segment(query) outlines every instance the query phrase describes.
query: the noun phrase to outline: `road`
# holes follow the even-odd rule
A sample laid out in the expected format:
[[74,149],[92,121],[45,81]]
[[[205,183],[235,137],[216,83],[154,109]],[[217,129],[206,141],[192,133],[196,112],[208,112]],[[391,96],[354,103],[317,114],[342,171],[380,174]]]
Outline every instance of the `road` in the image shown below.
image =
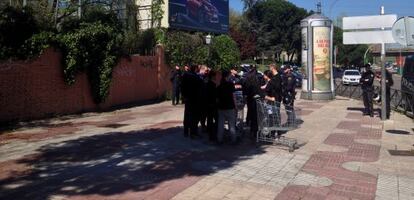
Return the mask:
[[[392,89],[399,90],[401,90],[401,75],[393,74],[393,79],[394,85],[393,83]],[[380,86],[380,82],[377,80],[375,80],[374,83],[375,86]],[[339,78],[337,78],[335,79],[337,84],[341,84],[341,79]]]

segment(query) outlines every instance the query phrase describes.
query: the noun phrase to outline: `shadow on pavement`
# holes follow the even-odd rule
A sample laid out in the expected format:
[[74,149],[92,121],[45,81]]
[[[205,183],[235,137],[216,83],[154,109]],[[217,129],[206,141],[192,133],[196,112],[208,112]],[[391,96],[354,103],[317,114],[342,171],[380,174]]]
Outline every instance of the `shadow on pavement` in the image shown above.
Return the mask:
[[86,195],[99,195],[108,196],[123,193],[129,191],[135,192],[148,190],[154,188],[163,182],[190,176],[204,176],[233,166],[242,160],[249,159],[254,155],[264,153],[263,148],[245,144],[238,146],[226,146],[218,147],[207,145],[201,140],[191,140],[182,136],[182,128],[177,127],[165,129],[154,129],[138,131],[133,131],[125,133],[115,132],[72,140],[60,143],[46,145],[39,149],[37,154],[26,157],[17,161],[17,163],[31,166],[30,170],[0,179],[0,199],[35,199],[44,200],[49,199],[54,195],[65,195],[69,196]]
[[[361,111],[359,112],[363,113],[365,109],[362,107],[348,107],[347,110],[350,111]],[[376,109],[374,108],[373,112],[376,113],[381,113],[381,109]]]
[[386,132],[391,134],[406,135],[410,135],[410,132],[402,130],[386,130]]

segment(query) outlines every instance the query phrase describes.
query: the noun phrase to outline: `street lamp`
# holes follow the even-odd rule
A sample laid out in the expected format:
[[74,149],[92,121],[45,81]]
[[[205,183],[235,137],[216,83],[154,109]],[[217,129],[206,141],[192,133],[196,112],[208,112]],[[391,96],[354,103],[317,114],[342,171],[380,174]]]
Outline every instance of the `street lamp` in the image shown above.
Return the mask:
[[205,36],[205,40],[207,45],[208,45],[208,50],[207,61],[206,65],[207,63],[208,67],[211,67],[208,62],[211,60],[210,57],[210,45],[212,41],[212,36],[209,34]]
[[210,45],[211,43],[212,36],[209,34],[206,36],[205,35],[205,40],[207,45]]

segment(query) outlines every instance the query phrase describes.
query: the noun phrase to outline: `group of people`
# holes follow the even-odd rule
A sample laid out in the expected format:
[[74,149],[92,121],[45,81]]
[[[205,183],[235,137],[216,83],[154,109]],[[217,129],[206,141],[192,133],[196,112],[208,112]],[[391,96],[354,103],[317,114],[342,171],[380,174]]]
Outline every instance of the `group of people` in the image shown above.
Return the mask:
[[[375,93],[373,84],[375,79],[378,79],[381,83],[381,75],[379,74],[375,74],[371,69],[371,67],[368,63],[361,68],[362,75],[360,80],[362,91],[363,91],[362,95],[364,104],[364,109],[363,113],[364,115],[368,115],[372,117],[374,116],[373,108],[373,104],[374,94]],[[391,99],[390,90],[391,86],[393,86],[393,81],[391,73],[387,70],[386,71],[385,83],[386,85],[386,97],[385,101],[386,107],[386,118],[389,119],[391,110],[390,103]]]
[[[237,144],[242,137],[236,132],[237,107],[235,99],[235,94],[242,94],[248,109],[246,120],[246,124],[250,126],[250,135],[253,140],[258,130],[256,99],[261,98],[275,105],[279,105],[284,104],[287,110],[293,110],[295,96],[296,94],[295,90],[296,80],[291,73],[292,69],[287,65],[282,71],[276,64],[271,64],[267,70],[262,74],[258,72],[255,65],[251,65],[248,74],[242,77],[238,75],[238,67],[233,67],[229,70],[222,70],[219,74],[204,65],[198,66],[199,65],[184,66],[183,72],[177,65],[171,74],[171,79],[173,87],[172,104],[177,105],[182,94],[182,100],[185,105],[184,118],[184,136],[194,138],[200,137],[198,130],[198,125],[201,124],[202,130],[208,133],[210,141],[220,144],[224,143],[225,122],[227,122],[230,135],[230,140],[232,144]],[[220,80],[216,82],[216,75],[221,74]],[[290,114],[289,117],[295,117]]]

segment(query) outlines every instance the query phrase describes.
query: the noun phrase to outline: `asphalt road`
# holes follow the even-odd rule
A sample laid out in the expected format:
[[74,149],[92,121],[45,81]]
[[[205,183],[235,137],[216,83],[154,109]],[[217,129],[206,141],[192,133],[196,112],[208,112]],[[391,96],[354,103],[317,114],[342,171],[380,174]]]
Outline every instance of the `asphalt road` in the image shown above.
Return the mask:
[[[394,83],[392,87],[392,89],[401,90],[401,75],[393,74],[393,79]],[[335,80],[337,84],[342,84],[342,79],[340,78],[336,78]],[[374,83],[375,86],[380,86],[380,84],[378,80],[375,80]]]

